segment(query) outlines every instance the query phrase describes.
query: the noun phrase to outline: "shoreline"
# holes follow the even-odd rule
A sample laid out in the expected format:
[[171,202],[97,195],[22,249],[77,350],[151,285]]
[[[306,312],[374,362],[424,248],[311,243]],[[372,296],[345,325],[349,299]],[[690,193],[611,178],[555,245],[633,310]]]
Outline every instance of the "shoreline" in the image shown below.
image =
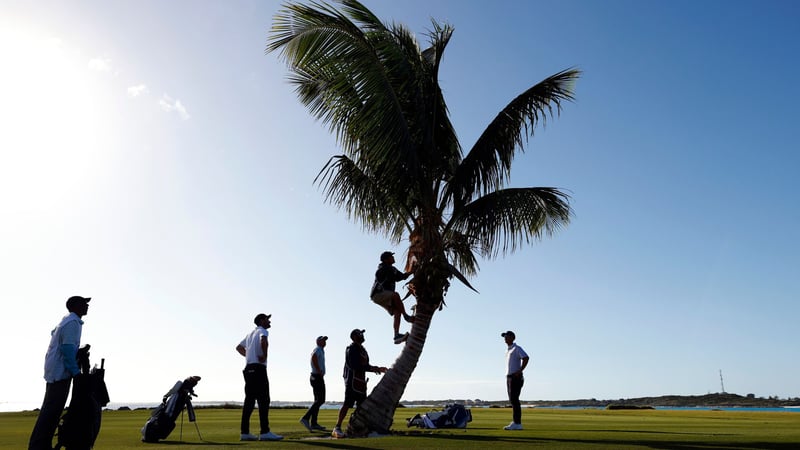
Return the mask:
[[[570,400],[522,400],[522,406],[528,408],[588,408],[603,409],[610,406],[621,407],[651,407],[657,409],[693,408],[698,409],[767,409],[800,412],[800,398],[787,399],[769,398],[758,398],[750,394],[746,396],[727,393],[717,393],[698,396],[686,396],[668,395],[657,397],[643,397],[627,399],[609,400],[586,399]],[[401,401],[400,407],[437,409],[451,403],[460,403],[473,408],[496,408],[509,406],[507,400],[490,401],[462,399],[445,399],[443,400],[423,400]],[[0,402],[0,412],[20,412],[37,410],[41,404],[37,402]],[[156,408],[161,402],[112,402],[104,409],[109,410],[132,409],[130,410]],[[242,401],[196,401],[192,403],[197,408],[241,408]],[[313,402],[309,401],[273,401],[270,407],[278,409],[308,408]],[[323,404],[322,409],[337,409],[342,405],[342,401],[330,401]]]

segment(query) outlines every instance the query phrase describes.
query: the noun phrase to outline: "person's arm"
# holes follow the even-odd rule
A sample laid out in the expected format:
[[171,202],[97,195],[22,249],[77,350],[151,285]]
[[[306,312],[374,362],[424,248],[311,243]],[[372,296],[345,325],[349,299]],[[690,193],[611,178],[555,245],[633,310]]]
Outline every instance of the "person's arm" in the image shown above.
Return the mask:
[[77,361],[76,357],[77,353],[77,347],[73,344],[61,344],[60,349],[64,366],[71,376],[76,376],[80,374],[80,370]]
[[70,321],[64,325],[61,331],[61,343],[60,348],[63,364],[72,377],[80,374],[80,369],[76,358],[78,349],[78,345],[72,343],[79,341],[80,326],[78,322],[74,321]]
[[246,350],[245,348],[242,344],[238,344],[236,348],[237,352],[243,356],[246,356]]
[[407,272],[405,273],[396,268],[394,268],[394,275],[395,281],[401,281],[407,279],[414,272]]
[[268,339],[267,337],[262,335],[260,339],[261,351],[261,356],[259,356],[259,362],[263,363],[267,360],[268,344]]
[[518,373],[521,375],[522,375],[522,373],[528,364],[529,360],[529,358],[530,357],[526,356],[522,358],[522,364],[520,368]]

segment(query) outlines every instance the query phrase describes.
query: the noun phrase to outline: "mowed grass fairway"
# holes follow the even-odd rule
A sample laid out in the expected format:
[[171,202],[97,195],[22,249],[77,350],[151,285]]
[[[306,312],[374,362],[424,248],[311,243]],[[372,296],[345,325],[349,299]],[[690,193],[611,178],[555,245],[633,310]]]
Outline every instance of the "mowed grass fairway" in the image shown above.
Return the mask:
[[[197,422],[203,441],[199,438],[194,425],[184,416],[182,435],[180,420],[168,439],[157,444],[145,444],[140,441],[140,430],[149,415],[149,411],[104,411],[101,431],[95,449],[102,449],[255,448],[298,449],[307,448],[356,449],[494,449],[530,448],[557,449],[584,449],[595,448],[618,449],[648,448],[663,449],[800,449],[800,413],[788,412],[674,411],[641,410],[633,411],[523,409],[523,431],[505,431],[501,428],[510,421],[511,411],[505,408],[473,409],[473,421],[466,430],[428,430],[406,427],[405,419],[429,409],[402,408],[397,410],[392,437],[333,440],[325,433],[309,433],[298,421],[305,411],[298,409],[273,409],[270,413],[272,431],[285,436],[281,442],[238,442],[240,409],[196,409]],[[24,449],[36,416],[36,412],[0,413],[0,448]],[[319,422],[330,429],[335,422],[337,410],[321,410]],[[257,432],[257,411],[250,422]]]

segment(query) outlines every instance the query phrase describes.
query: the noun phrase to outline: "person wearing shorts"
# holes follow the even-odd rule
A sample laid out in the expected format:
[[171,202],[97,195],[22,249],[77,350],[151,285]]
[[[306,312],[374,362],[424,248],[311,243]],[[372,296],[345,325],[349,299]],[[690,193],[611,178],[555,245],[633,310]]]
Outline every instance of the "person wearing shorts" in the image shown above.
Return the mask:
[[414,317],[406,313],[404,306],[399,294],[395,290],[395,283],[406,279],[414,272],[401,272],[394,266],[395,260],[393,252],[385,251],[380,256],[381,261],[375,274],[375,278],[370,295],[371,300],[375,303],[383,307],[389,314],[393,316],[394,343],[399,344],[405,341],[408,337],[408,333],[401,334],[399,331],[401,315],[408,322],[414,322]]
[[364,334],[365,330],[353,329],[350,335],[352,344],[347,347],[345,357],[345,363],[343,374],[345,385],[345,396],[343,404],[339,411],[337,423],[331,435],[335,438],[341,438],[346,436],[341,429],[341,425],[349,409],[360,404],[366,399],[367,393],[367,381],[365,375],[367,371],[373,372],[377,374],[382,374],[389,370],[385,367],[374,366],[370,365],[368,353],[362,344],[365,342]]

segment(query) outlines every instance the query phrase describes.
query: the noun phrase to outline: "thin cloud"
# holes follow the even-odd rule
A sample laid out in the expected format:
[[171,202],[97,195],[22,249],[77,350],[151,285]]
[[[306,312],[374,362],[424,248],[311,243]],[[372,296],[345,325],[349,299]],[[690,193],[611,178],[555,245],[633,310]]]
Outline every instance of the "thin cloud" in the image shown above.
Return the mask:
[[190,116],[184,105],[177,99],[173,100],[168,94],[164,94],[159,101],[159,104],[164,111],[169,112],[175,112],[184,120],[188,120]]
[[92,58],[88,64],[88,69],[101,72],[110,72],[112,67],[111,66],[111,60],[106,58]]
[[150,93],[148,87],[144,84],[139,84],[135,86],[131,86],[127,88],[127,92],[129,97],[134,98]]

